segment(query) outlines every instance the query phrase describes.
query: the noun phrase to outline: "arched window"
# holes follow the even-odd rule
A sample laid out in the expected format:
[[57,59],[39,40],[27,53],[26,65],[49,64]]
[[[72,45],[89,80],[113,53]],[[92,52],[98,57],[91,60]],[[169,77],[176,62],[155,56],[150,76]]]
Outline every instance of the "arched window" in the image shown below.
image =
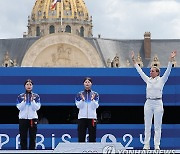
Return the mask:
[[52,24],[49,28],[49,34],[55,33],[55,29],[53,25]]
[[68,24],[65,29],[65,32],[71,33],[71,28]]
[[36,36],[40,36],[40,27],[38,25],[36,28]]
[[80,29],[80,36],[83,37],[84,37],[84,29],[83,25]]

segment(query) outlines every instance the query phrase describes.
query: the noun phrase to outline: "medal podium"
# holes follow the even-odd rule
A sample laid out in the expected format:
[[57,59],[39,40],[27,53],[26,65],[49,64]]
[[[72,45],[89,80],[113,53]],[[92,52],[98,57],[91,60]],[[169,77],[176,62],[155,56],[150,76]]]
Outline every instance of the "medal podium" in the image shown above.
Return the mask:
[[111,142],[107,143],[59,143],[56,148],[55,148],[53,152],[62,153],[119,153],[119,151],[125,150],[125,147],[120,143],[114,143]]

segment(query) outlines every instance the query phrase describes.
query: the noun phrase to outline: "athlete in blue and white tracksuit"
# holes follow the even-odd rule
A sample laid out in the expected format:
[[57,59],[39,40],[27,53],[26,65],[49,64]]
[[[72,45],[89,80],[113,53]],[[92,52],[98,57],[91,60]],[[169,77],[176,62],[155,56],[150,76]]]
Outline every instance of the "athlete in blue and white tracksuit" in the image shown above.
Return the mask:
[[134,53],[132,53],[132,59],[134,63],[134,65],[141,77],[147,85],[146,88],[146,99],[147,99],[144,106],[144,111],[145,129],[145,134],[144,145],[144,149],[150,149],[150,141],[151,133],[152,119],[154,114],[154,128],[155,132],[154,137],[154,148],[157,150],[159,150],[161,135],[161,129],[163,113],[164,112],[162,98],[163,88],[167,80],[170,73],[172,66],[172,62],[171,64],[172,58],[174,58],[176,55],[176,51],[174,51],[171,53],[170,60],[171,60],[168,64],[168,66],[163,76],[162,77],[158,76],[160,75],[160,70],[158,67],[154,66],[151,68],[150,73],[150,77],[147,76],[142,70],[136,62],[134,58]]
[[86,135],[86,131],[88,128],[89,138],[89,142],[96,142],[96,133],[97,115],[96,110],[99,106],[98,101],[99,103],[99,94],[96,92],[91,90],[92,81],[91,78],[86,77],[84,81],[85,90],[78,93],[75,99],[75,103],[78,109],[79,109],[78,118],[78,141],[81,142],[85,142]]
[[40,102],[40,98],[38,94],[32,92],[33,83],[32,80],[28,79],[29,80],[26,80],[24,85],[26,90],[26,92],[21,94],[17,97],[17,105],[16,105],[19,110],[19,125],[20,141],[21,149],[23,150],[27,150],[27,134],[29,134],[29,148],[30,150],[34,150],[35,149],[36,141],[37,125],[38,119],[37,110],[39,110],[41,106]]

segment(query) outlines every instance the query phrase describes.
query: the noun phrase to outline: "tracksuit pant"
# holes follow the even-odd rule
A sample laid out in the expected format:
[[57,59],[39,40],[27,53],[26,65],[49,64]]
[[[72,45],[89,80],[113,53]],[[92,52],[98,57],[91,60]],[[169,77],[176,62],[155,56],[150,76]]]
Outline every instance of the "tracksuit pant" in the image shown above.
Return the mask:
[[162,119],[164,111],[163,107],[163,103],[161,99],[157,100],[153,100],[147,99],[147,100],[144,107],[144,112],[145,128],[145,136],[144,145],[149,147],[150,143],[151,132],[152,120],[154,114],[154,146],[159,146],[160,144],[161,135],[161,131]]
[[34,150],[36,145],[36,141],[37,125],[37,119],[30,119],[32,120],[26,119],[19,119],[19,125],[20,141],[21,148],[22,150],[26,150],[28,149],[27,146],[27,138],[29,134],[29,150]]
[[97,123],[95,122],[98,120],[94,119],[88,119],[84,118],[82,119],[78,119],[78,142],[85,142],[86,134],[87,129],[88,129],[89,137],[89,142],[96,142],[96,127]]

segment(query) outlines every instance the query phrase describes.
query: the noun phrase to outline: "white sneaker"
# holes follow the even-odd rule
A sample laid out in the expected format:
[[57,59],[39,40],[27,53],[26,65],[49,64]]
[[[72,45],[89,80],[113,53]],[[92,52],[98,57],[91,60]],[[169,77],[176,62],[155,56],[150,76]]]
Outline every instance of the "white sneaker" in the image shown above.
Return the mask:
[[144,145],[143,150],[149,150],[150,149],[149,145]]
[[160,147],[159,146],[155,146],[154,149],[156,150],[160,150]]

